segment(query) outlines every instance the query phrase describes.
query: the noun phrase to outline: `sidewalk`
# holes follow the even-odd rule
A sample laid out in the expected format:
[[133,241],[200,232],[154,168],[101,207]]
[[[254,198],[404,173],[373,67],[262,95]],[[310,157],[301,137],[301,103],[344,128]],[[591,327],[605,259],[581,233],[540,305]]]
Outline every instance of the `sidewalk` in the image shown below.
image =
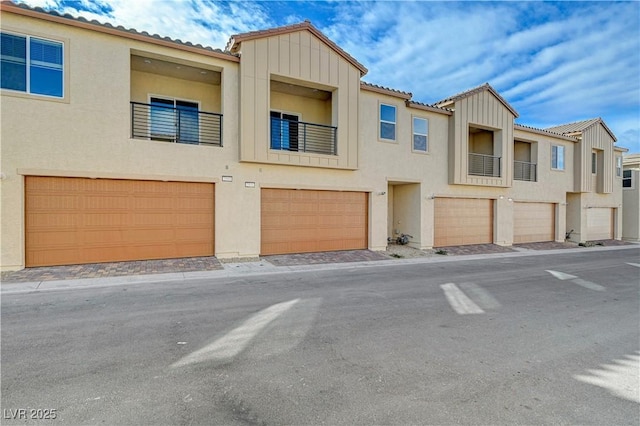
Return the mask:
[[396,266],[395,265],[483,259],[494,257],[508,257],[602,250],[614,250],[640,247],[639,245],[615,240],[604,240],[590,247],[581,247],[574,243],[530,243],[504,247],[491,244],[448,247],[429,250],[419,250],[404,246],[390,245],[385,253],[366,250],[358,250],[266,256],[259,258],[220,260],[214,257],[206,257],[77,265],[29,268],[14,272],[2,272],[0,292],[4,294],[20,292],[130,284],[148,282],[228,277],[311,270],[339,269],[380,265]]

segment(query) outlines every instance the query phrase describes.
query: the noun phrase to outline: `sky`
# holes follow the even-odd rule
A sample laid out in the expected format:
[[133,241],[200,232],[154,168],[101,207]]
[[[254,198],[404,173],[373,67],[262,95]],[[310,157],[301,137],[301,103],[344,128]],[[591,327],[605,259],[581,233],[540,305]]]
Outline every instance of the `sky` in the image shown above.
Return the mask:
[[630,153],[640,153],[640,2],[565,1],[561,2],[518,1],[306,1],[119,0],[22,0],[25,4],[160,35],[222,49],[231,35],[301,22],[306,19],[370,70],[363,81],[413,93],[413,100],[430,104],[485,83],[492,85],[520,114],[517,123],[538,128],[544,128],[597,117],[601,117],[618,138],[617,145],[628,148]]

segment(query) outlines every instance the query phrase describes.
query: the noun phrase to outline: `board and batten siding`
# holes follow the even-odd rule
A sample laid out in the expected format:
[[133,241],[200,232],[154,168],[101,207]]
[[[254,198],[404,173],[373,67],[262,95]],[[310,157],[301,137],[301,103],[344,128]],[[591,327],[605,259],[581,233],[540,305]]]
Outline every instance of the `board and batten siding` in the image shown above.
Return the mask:
[[[240,95],[241,114],[240,127],[240,157],[243,161],[348,169],[356,169],[358,165],[358,104],[360,85],[360,71],[342,57],[309,31],[302,31],[242,42],[240,69],[241,78]],[[337,155],[328,155],[300,152],[280,151],[270,150],[269,139],[270,83],[272,79],[332,92],[332,125],[337,127]]]
[[[513,131],[514,116],[490,91],[486,90],[457,101],[455,105],[455,112],[451,119],[453,137],[450,138],[453,168],[451,177],[454,184],[461,184],[506,187],[511,186],[513,175]],[[469,133],[469,126],[475,126],[496,132],[500,132],[500,142],[498,146],[494,146],[494,155],[501,156],[501,177],[493,177],[468,175]]]
[[[583,192],[612,193],[614,188],[614,164],[613,147],[614,141],[602,125],[598,123],[589,127],[582,132],[582,139],[580,143],[580,154],[576,156],[575,173],[576,191]],[[591,169],[591,155],[594,149],[604,152],[602,161],[598,161],[597,172],[597,178],[594,186]]]

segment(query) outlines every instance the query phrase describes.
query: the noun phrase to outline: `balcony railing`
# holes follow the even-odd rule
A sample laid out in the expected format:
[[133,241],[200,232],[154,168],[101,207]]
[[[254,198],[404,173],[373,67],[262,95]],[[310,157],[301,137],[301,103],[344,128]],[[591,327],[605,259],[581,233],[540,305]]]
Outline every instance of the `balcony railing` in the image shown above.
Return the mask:
[[222,115],[217,113],[205,112],[192,108],[174,108],[160,105],[131,102],[131,120],[132,138],[163,141],[178,143],[222,146]]
[[468,170],[468,174],[481,176],[500,177],[501,175],[501,157],[489,155],[473,153],[468,154],[469,161]]
[[533,182],[537,181],[537,165],[533,163],[520,161],[514,161],[514,180],[529,181]]
[[270,148],[276,150],[281,150],[303,152],[332,155],[337,155],[337,127],[271,117],[271,133]]

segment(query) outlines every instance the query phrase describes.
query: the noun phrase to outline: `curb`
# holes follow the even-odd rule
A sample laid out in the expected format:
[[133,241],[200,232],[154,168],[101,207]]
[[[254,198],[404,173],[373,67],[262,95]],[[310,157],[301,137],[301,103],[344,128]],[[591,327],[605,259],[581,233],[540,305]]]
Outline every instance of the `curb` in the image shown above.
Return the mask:
[[352,269],[379,267],[392,267],[419,264],[428,264],[463,261],[487,260],[493,258],[507,258],[548,255],[578,253],[589,251],[610,251],[636,249],[640,246],[635,244],[621,246],[542,250],[521,250],[504,253],[461,255],[448,257],[440,256],[355,262],[301,265],[285,266],[275,266],[267,261],[223,264],[224,269],[220,270],[171,273],[94,278],[26,282],[16,283],[3,283],[0,287],[0,294],[5,295],[49,291],[96,288],[139,284],[155,282],[186,281],[205,279],[220,279],[238,277],[292,273],[316,271]]

